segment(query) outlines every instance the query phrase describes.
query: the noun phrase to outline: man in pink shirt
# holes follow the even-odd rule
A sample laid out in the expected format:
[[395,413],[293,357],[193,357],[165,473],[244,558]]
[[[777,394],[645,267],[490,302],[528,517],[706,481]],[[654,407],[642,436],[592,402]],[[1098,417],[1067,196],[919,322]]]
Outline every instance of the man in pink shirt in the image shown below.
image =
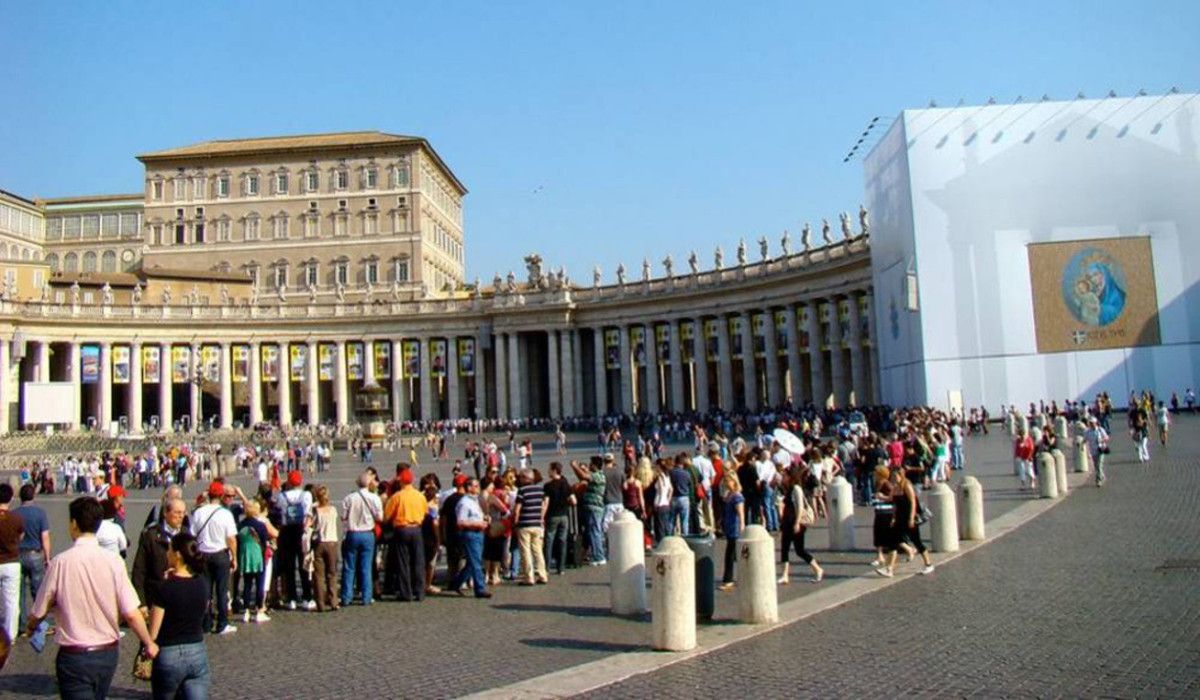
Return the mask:
[[95,535],[104,516],[100,502],[90,496],[73,500],[69,507],[70,524],[69,529],[74,545],[51,560],[30,615],[27,628],[32,634],[51,609],[56,610],[59,650],[56,660],[56,675],[61,698],[106,698],[118,660],[119,622],[122,618],[139,638],[152,659],[159,652],[138,610],[139,600],[119,556],[100,548]]

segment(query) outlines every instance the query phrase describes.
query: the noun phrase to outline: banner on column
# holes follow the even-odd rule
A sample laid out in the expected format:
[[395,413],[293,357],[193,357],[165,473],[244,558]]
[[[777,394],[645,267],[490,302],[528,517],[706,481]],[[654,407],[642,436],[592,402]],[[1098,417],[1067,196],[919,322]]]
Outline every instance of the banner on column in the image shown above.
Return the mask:
[[303,382],[306,377],[308,357],[308,346],[298,344],[290,346],[290,377],[293,382]]
[[604,333],[605,363],[606,370],[619,369],[621,365],[620,354],[620,331],[616,329],[606,329]]
[[186,346],[174,346],[171,352],[171,374],[173,383],[185,383],[191,380],[191,348]]
[[457,340],[458,346],[458,369],[460,377],[473,377],[475,374],[475,340],[472,338],[460,338]]
[[279,375],[280,352],[277,345],[263,345],[260,350],[261,354],[261,370],[262,380],[268,382],[273,382],[278,381]]
[[719,356],[718,321],[711,319],[704,321],[704,336],[707,360],[711,362],[717,361]]
[[818,334],[821,350],[828,350],[830,342],[830,325],[833,314],[831,304],[823,303],[818,308]]
[[805,306],[798,309],[796,313],[797,324],[798,350],[802,352],[809,352],[811,340],[809,329],[811,316],[808,306]]
[[403,340],[401,346],[401,352],[404,365],[404,378],[420,378],[420,364],[419,343],[415,340]]
[[695,332],[695,327],[693,322],[689,321],[680,322],[681,354],[683,362],[692,362],[695,358],[694,346]]
[[870,342],[870,302],[866,294],[857,298],[859,317],[860,335],[863,342]]
[[743,359],[744,351],[742,340],[742,319],[739,317],[731,317],[728,321],[728,327],[730,336],[731,356],[734,360],[739,360]]
[[640,367],[646,366],[646,343],[644,326],[639,325],[630,328],[631,343],[633,351],[635,366]]
[[244,383],[248,381],[250,354],[250,350],[249,346],[241,345],[234,345],[232,349],[232,381],[236,383]]
[[391,341],[372,342],[373,349],[372,353],[373,357],[375,376],[377,381],[391,378]]
[[776,336],[776,341],[777,355],[785,357],[788,353],[788,339],[786,319],[787,315],[785,311],[775,311],[773,315],[774,325],[774,329]]
[[131,352],[129,346],[114,346],[112,349],[112,380],[114,384],[125,384],[130,382],[130,362]]
[[766,331],[766,316],[763,314],[754,314],[751,319],[753,353],[755,358],[764,358],[766,354],[766,347],[765,343]]
[[446,374],[447,341],[443,339],[434,339],[429,341],[431,357],[431,376],[436,377],[444,377]]
[[160,380],[160,348],[157,346],[144,346],[142,349],[142,379],[143,383],[158,383]]
[[100,348],[96,346],[85,345],[80,347],[80,359],[81,383],[90,384],[99,382],[100,368]]
[[660,363],[668,363],[670,360],[670,325],[657,325],[655,330],[657,353],[657,358]]
[[220,373],[221,351],[219,346],[202,346],[201,353],[201,357],[202,375],[205,381],[216,383],[220,381]]
[[334,357],[336,353],[336,347],[328,344],[320,344],[318,347],[318,375],[320,381],[331,381],[335,378],[334,363]]
[[850,301],[846,299],[842,299],[837,302],[838,313],[837,314],[840,340],[842,348],[849,348],[850,322]]
[[361,380],[364,378],[363,355],[363,343],[346,343],[347,363],[347,376],[348,380]]

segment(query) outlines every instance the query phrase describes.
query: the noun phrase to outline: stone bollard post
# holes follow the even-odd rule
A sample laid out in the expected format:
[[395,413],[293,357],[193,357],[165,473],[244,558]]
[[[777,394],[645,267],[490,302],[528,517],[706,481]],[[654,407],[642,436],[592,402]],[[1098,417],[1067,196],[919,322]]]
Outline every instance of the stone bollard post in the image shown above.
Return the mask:
[[1041,443],[1043,435],[1043,431],[1039,426],[1035,426],[1030,429],[1029,434],[1035,444],[1036,445]]
[[1035,422],[1036,426],[1043,429],[1047,426],[1048,420],[1046,413],[1038,413],[1035,418]]
[[645,552],[643,523],[629,511],[623,511],[611,524],[608,534],[608,565],[610,581],[610,601],[612,613],[616,615],[639,615],[647,611],[647,594],[645,582]]
[[1062,415],[1058,415],[1055,420],[1054,425],[1055,432],[1058,439],[1061,442],[1069,439],[1069,426],[1066,417]]
[[985,539],[985,524],[983,490],[979,480],[972,476],[968,476],[963,479],[960,488],[962,502],[961,519],[961,539],[965,540],[980,541]]
[[933,552],[953,552],[959,550],[958,520],[954,493],[946,483],[939,482],[927,494],[929,505],[934,515],[930,522],[932,538]]
[[834,551],[852,551],[855,547],[855,523],[853,489],[849,483],[844,477],[839,475],[832,480],[828,487],[827,494],[827,511],[829,515],[829,531],[830,549]]
[[1090,470],[1090,457],[1086,442],[1081,435],[1075,439],[1074,458],[1074,471],[1077,473],[1088,473]]
[[749,525],[743,532],[738,542],[739,575],[738,579],[738,619],[742,622],[753,624],[767,624],[778,622],[777,590],[775,576],[774,549],[774,539],[762,525]]
[[1005,414],[1004,425],[1005,429],[1009,436],[1015,436],[1016,432],[1016,422],[1014,416],[1010,411]]
[[1023,414],[1018,415],[1017,421],[1017,425],[1021,432],[1025,434],[1029,434],[1029,429],[1030,427],[1028,417]]
[[677,536],[667,536],[654,551],[651,618],[652,624],[652,644],[654,649],[669,651],[687,651],[696,647],[696,614],[694,556],[682,538]]
[[1049,498],[1053,499],[1058,497],[1057,479],[1057,471],[1053,457],[1048,452],[1042,452],[1037,457],[1037,476],[1039,487],[1039,494],[1041,498]]
[[1061,449],[1056,448],[1051,453],[1055,463],[1056,483],[1059,497],[1065,496],[1069,491],[1069,485],[1067,481],[1066,456]]

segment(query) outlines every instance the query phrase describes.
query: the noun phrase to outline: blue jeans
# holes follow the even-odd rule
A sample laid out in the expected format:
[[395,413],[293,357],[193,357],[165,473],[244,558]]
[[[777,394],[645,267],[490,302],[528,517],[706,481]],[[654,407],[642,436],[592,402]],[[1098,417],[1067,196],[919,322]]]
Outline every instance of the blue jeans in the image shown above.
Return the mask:
[[763,506],[765,513],[766,527],[768,531],[775,532],[779,527],[779,516],[776,498],[776,489],[769,485],[765,485],[763,493]]
[[[32,605],[43,579],[46,566],[43,553],[39,551],[21,551],[19,557],[21,569],[20,608],[19,629],[24,631],[28,617],[28,611]],[[26,598],[26,589],[27,585],[29,593]]]
[[479,596],[486,592],[486,580],[483,572],[482,559],[484,535],[482,531],[466,530],[459,530],[459,541],[465,556],[465,564],[454,580],[452,586],[452,590],[458,590],[470,580],[473,584],[475,595]]
[[[686,537],[690,532],[689,524],[690,512],[690,499],[686,496],[672,497],[670,515],[671,534],[679,534]],[[678,517],[678,531],[676,528],[676,520]]]
[[346,533],[343,554],[340,601],[342,606],[348,606],[353,598],[356,578],[360,581],[363,593],[362,599],[364,606],[373,602],[373,584],[372,567],[374,556],[375,537],[372,531],[352,532]]
[[587,517],[587,528],[588,540],[591,553],[590,562],[606,561],[606,552],[604,535],[602,527],[604,512],[603,506],[585,506]]
[[118,660],[118,648],[114,647],[110,649],[79,654],[69,654],[59,651],[56,657],[55,666],[59,695],[64,700],[94,700],[107,696]]
[[203,642],[162,647],[153,662],[151,680],[152,697],[156,700],[171,700],[175,698],[186,700],[208,700],[211,678],[206,648]]
[[951,445],[951,464],[953,470],[962,470],[964,467],[964,460],[963,447],[961,444]]

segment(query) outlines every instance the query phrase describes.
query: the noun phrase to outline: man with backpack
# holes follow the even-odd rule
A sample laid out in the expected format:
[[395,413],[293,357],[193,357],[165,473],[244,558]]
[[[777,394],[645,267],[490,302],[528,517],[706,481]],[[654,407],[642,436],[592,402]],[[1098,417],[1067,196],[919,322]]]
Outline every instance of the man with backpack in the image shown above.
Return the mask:
[[[311,516],[313,505],[311,493],[302,489],[302,474],[294,469],[287,474],[286,488],[276,496],[276,506],[283,520],[278,540],[277,571],[283,580],[284,592],[288,608],[295,611],[300,605],[306,610],[316,610],[316,604],[312,597],[312,583],[303,565],[302,539],[307,520]],[[302,597],[298,603],[296,576],[300,579],[300,593]]]

